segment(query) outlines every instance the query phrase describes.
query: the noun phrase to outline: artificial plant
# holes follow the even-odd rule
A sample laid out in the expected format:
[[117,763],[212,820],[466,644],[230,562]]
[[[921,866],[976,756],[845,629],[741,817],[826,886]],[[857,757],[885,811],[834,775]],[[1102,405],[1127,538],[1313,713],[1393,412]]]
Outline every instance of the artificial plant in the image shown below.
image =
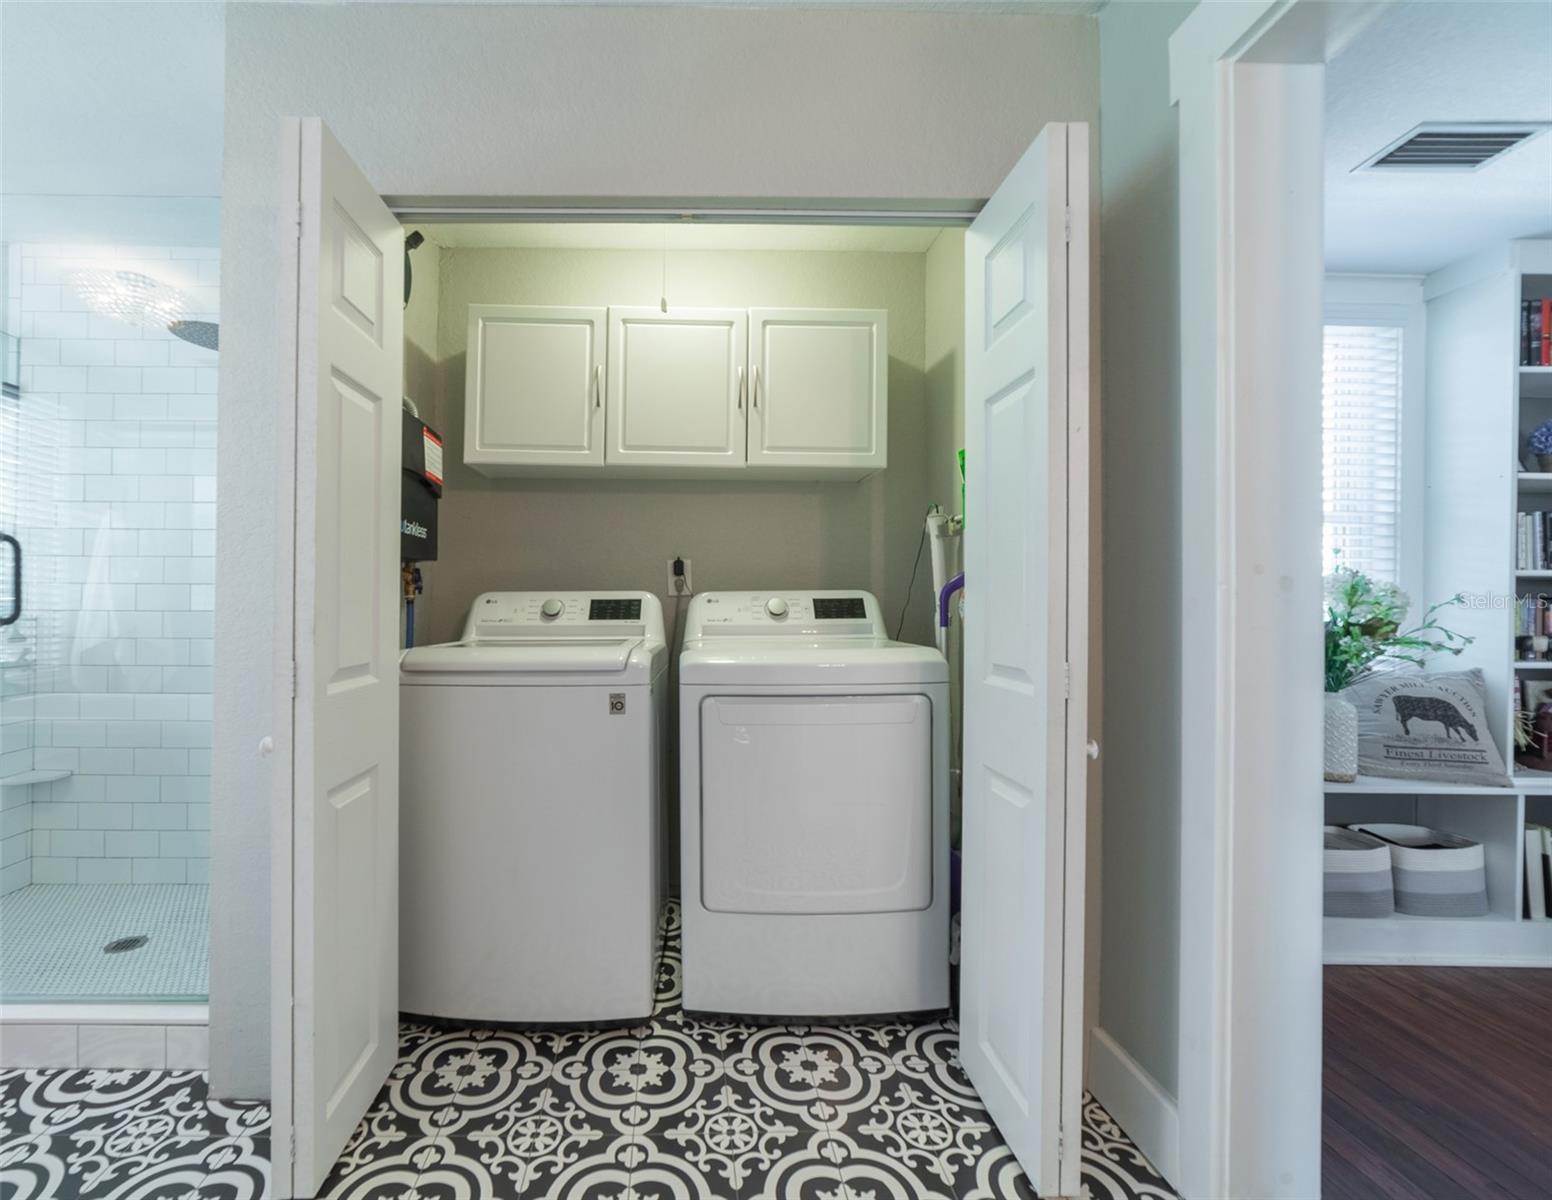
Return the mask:
[[1340,566],[1325,578],[1325,690],[1332,693],[1340,692],[1367,675],[1409,664],[1422,667],[1430,656],[1443,653],[1459,655],[1474,639],[1451,631],[1440,623],[1436,615],[1443,609],[1465,602],[1460,593],[1430,607],[1419,624],[1403,629],[1410,603],[1408,595],[1393,583],[1375,581],[1359,570]]

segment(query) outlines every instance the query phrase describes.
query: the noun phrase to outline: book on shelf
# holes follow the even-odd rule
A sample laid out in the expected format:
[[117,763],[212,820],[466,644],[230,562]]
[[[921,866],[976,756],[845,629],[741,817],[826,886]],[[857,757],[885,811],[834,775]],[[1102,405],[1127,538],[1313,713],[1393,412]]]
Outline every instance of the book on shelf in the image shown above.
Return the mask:
[[1548,604],[1544,594],[1527,594],[1517,596],[1515,632],[1515,638],[1542,635],[1552,635],[1552,605]]
[[1552,514],[1545,511],[1522,512],[1517,515],[1517,534],[1516,569],[1522,571],[1552,569]]
[[1520,359],[1520,366],[1552,366],[1552,298],[1537,298],[1522,301]]
[[1552,827],[1527,824],[1524,833],[1525,880],[1524,915],[1530,919],[1545,920],[1552,916]]

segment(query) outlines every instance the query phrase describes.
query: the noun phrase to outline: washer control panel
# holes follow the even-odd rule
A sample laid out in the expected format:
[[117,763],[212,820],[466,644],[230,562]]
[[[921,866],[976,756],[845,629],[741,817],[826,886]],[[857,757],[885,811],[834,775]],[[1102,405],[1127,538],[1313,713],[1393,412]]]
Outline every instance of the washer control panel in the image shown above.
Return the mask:
[[479,595],[472,604],[463,633],[462,641],[525,639],[557,635],[574,638],[637,636],[662,637],[661,605],[654,595],[644,592],[585,593],[558,592],[495,592]]

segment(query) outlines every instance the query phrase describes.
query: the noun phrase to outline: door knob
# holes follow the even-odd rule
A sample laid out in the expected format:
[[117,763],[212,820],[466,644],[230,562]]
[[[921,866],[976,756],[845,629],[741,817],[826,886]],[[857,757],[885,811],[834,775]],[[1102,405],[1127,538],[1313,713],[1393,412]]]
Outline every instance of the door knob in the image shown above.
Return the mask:
[[1090,740],[1086,744],[1086,755],[1091,760],[1097,760],[1099,753],[1099,746],[1096,741]]

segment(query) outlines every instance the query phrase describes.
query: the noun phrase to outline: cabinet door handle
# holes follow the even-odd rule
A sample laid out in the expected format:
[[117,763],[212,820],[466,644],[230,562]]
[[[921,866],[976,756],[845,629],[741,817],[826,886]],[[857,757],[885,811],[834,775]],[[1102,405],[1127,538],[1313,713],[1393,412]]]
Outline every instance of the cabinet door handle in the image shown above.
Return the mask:
[[740,365],[738,369],[737,396],[737,406],[738,410],[742,411],[744,406],[746,379],[746,366]]
[[760,368],[757,363],[753,369],[753,380],[751,392],[752,400],[752,408],[759,409]]
[[602,407],[602,364],[597,364],[594,369],[594,387],[595,401],[594,406],[597,410]]

